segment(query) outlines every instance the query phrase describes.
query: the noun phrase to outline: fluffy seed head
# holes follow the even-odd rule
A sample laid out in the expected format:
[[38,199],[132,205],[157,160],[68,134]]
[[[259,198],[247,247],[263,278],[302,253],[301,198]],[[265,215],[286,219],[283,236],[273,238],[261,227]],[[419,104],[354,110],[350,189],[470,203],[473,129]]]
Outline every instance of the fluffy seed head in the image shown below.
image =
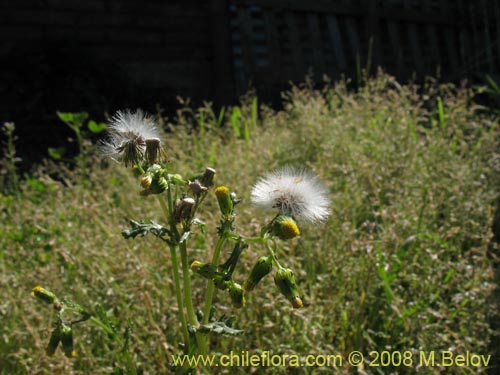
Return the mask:
[[[126,166],[138,164],[144,158],[144,154],[146,150],[147,142],[159,142],[160,136],[159,132],[153,120],[139,109],[135,112],[127,110],[123,111],[118,111],[113,117],[108,127],[108,131],[109,139],[101,143],[100,147],[103,154],[110,156],[119,161],[123,161]],[[152,151],[147,154],[151,157]]]
[[251,201],[258,207],[266,209],[278,209],[282,215],[291,216],[298,220],[302,219],[312,222],[319,222],[323,221],[328,217],[330,208],[330,202],[328,196],[328,191],[317,177],[311,173],[304,170],[299,170],[289,167],[285,167],[269,173],[265,176],[259,179],[253,187],[251,194]]

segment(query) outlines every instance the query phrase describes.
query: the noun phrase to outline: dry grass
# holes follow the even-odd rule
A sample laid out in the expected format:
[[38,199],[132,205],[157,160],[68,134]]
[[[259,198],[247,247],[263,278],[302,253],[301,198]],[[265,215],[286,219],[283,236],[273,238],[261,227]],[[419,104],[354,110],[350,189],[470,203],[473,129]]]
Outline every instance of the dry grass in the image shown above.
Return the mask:
[[[497,120],[476,110],[469,89],[430,84],[425,87],[399,86],[391,77],[380,75],[353,94],[342,82],[322,90],[295,88],[286,95],[284,110],[277,112],[261,107],[259,124],[250,124],[250,139],[237,138],[228,123],[220,129],[210,108],[184,112],[166,141],[172,170],[188,177],[199,173],[208,163],[218,169],[217,182],[228,186],[244,199],[237,220],[239,231],[252,236],[267,218],[249,207],[249,191],[258,176],[279,165],[288,164],[307,167],[320,175],[331,191],[334,212],[326,225],[303,228],[303,237],[280,250],[282,262],[295,270],[308,307],[295,311],[278,293],[269,277],[248,297],[244,310],[233,310],[226,295],[220,294],[216,300],[220,312],[237,315],[237,327],[245,330],[245,335],[232,338],[213,337],[213,345],[218,353],[271,350],[273,354],[345,354],[354,349],[366,354],[373,350],[454,350],[459,353],[491,354],[492,329],[490,324],[499,314],[492,300],[494,288],[493,250],[491,230],[500,169]],[[171,353],[178,353],[179,333],[168,252],[160,243],[149,237],[126,242],[119,233],[127,226],[126,218],[161,221],[161,214],[153,199],[139,198],[137,178],[117,165],[96,162],[88,176],[75,171],[64,171],[65,185],[52,179],[43,171],[25,182],[19,195],[0,197],[0,282],[2,293],[0,304],[0,368],[4,374],[110,374],[117,359],[115,345],[102,331],[88,323],[76,326],[77,359],[68,360],[60,352],[50,358],[44,355],[53,313],[30,297],[31,287],[40,284],[95,311],[99,304],[122,329],[129,317],[134,323],[133,355],[145,374],[167,373]],[[210,260],[214,238],[197,236],[190,242],[191,259]],[[234,278],[241,281],[262,250],[256,247],[246,252]],[[209,233],[215,233],[218,221],[215,199],[201,212]],[[332,368],[277,368],[272,373],[330,373]],[[365,366],[366,373],[414,373],[414,368],[377,368]],[[202,307],[205,282],[194,276],[196,306]],[[448,373],[480,373],[481,368],[447,368]],[[214,369],[222,373],[248,373],[247,369]],[[242,116],[251,117],[251,105],[241,105]],[[346,366],[334,370],[349,373],[355,371]],[[428,369],[430,373],[440,373],[438,367]],[[269,373],[264,367],[255,373]]]

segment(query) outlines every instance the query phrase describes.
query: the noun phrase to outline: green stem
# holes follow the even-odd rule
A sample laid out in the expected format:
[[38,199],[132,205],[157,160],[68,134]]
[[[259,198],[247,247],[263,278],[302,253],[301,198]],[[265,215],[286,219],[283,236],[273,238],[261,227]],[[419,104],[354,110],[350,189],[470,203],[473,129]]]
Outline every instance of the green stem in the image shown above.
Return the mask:
[[[205,304],[203,311],[203,319],[202,324],[204,325],[209,323],[209,319],[211,310],[214,293],[215,285],[213,279],[208,281]],[[220,237],[216,245],[213,256],[212,261],[212,265],[217,266],[221,250],[225,242],[227,237],[225,232],[223,232]],[[202,345],[200,345],[200,353],[205,355],[208,353],[208,349],[207,336],[203,336]]]
[[[184,342],[184,349],[185,353],[189,353],[189,337],[186,318],[184,314],[184,306],[181,289],[179,273],[179,269],[176,251],[176,246],[172,244],[173,245],[169,245],[171,258],[174,281],[179,313],[179,318],[181,322],[183,338]],[[169,204],[168,209],[163,197],[158,195],[158,199],[163,212],[168,222],[170,222],[171,214],[170,216],[171,210],[170,209],[172,206],[171,199],[169,199]],[[170,185],[169,190],[170,192]]]
[[97,326],[103,331],[107,334],[112,337],[120,349],[116,351],[117,358],[120,358],[120,362],[125,360],[128,373],[132,375],[137,374],[136,368],[131,356],[128,350],[125,350],[124,343],[119,335],[98,318],[91,316],[89,320]]
[[265,244],[265,246],[269,254],[272,258],[273,262],[278,268],[279,270],[284,269],[284,267],[280,264],[275,255],[276,244],[277,243],[273,242],[274,246],[274,249],[271,248],[268,241],[266,241]]
[[99,319],[93,316],[91,317],[90,317],[89,321],[93,323],[97,326],[107,334],[113,337],[113,338],[121,349],[123,346],[123,342],[119,336],[110,328]]
[[184,341],[185,347],[184,346],[185,353],[189,353],[189,337],[186,318],[184,314],[184,303],[182,297],[181,287],[180,282],[178,262],[177,257],[176,250],[176,246],[170,246],[170,250],[171,254],[173,268],[174,280],[179,312],[179,317],[181,321],[183,337]]
[[184,297],[186,304],[189,322],[193,326],[197,326],[197,320],[194,309],[192,299],[192,295],[190,275],[190,271],[188,262],[187,257],[187,248],[186,243],[184,240],[180,245],[180,249],[182,268],[183,275]]

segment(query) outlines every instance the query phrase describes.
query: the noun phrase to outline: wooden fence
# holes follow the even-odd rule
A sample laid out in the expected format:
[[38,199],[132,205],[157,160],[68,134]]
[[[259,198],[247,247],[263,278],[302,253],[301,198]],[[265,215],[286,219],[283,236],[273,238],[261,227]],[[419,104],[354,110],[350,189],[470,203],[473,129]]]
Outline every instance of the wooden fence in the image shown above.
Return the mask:
[[[359,73],[359,69],[369,69],[373,72],[377,66],[405,81],[414,77],[418,80],[428,75],[455,81],[478,72],[500,74],[500,5],[498,1],[476,0],[312,0],[229,0],[227,4],[227,14],[219,13],[222,23],[227,22],[228,28],[220,31],[229,34],[233,76],[232,81],[226,78],[221,89],[241,96],[248,88],[249,82],[262,93],[272,95],[287,87],[290,81],[302,81],[306,74],[312,74],[318,81],[325,74],[336,80],[342,73],[355,78]],[[220,34],[213,37],[222,41]]]

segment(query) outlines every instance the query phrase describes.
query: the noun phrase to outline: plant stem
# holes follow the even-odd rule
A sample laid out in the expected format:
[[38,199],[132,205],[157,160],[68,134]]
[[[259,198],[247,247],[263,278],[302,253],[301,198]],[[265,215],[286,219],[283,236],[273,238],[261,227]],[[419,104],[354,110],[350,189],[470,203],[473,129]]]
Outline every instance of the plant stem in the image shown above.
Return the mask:
[[181,287],[180,282],[178,262],[177,257],[176,250],[176,246],[170,246],[170,250],[171,254],[173,268],[174,280],[179,312],[179,317],[181,321],[183,337],[185,346],[184,347],[185,353],[189,353],[189,335],[188,331],[186,318],[184,314],[184,303],[182,297]]
[[[203,311],[203,317],[202,324],[208,324],[212,305],[213,298],[215,287],[213,279],[208,281],[205,304]],[[225,242],[227,237],[225,232],[223,232],[220,237],[216,245],[213,256],[212,261],[212,265],[217,266],[221,250]],[[201,354],[208,354],[208,349],[207,336],[203,336],[202,345],[200,345],[200,350]]]
[[[182,296],[179,273],[179,269],[176,251],[176,246],[172,244],[169,245],[171,258],[174,281],[179,313],[179,318],[181,322],[183,338],[184,342],[184,349],[185,353],[189,353],[189,337],[186,318],[184,314],[184,304]],[[158,199],[163,212],[168,222],[170,222],[170,209],[172,206],[170,196],[169,197],[169,204],[168,209],[163,197],[158,195]],[[170,185],[169,190],[170,192]]]
[[[192,300],[192,294],[190,274],[190,270],[187,259],[187,247],[185,241],[180,244],[181,256],[182,267],[183,271],[184,291],[184,297],[186,304],[187,311],[189,323],[192,326],[198,326],[198,320],[196,316]],[[195,332],[196,341],[199,353],[206,354],[206,336],[200,332]]]
[[280,264],[275,255],[276,244],[273,240],[273,245],[274,249],[271,248],[268,241],[266,241],[265,244],[265,246],[268,252],[271,257],[273,262],[278,268],[279,270],[284,269],[284,267]]
[[187,249],[186,242],[184,241],[179,244],[180,249],[182,268],[183,275],[184,297],[186,304],[187,311],[189,323],[193,326],[197,326],[197,320],[194,309],[192,300],[192,296],[190,276],[190,271],[187,258]]
[[89,321],[93,323],[97,326],[103,331],[107,334],[113,337],[113,339],[118,345],[121,349],[123,346],[123,342],[119,336],[105,324],[99,319],[93,316],[91,316],[89,320]]

